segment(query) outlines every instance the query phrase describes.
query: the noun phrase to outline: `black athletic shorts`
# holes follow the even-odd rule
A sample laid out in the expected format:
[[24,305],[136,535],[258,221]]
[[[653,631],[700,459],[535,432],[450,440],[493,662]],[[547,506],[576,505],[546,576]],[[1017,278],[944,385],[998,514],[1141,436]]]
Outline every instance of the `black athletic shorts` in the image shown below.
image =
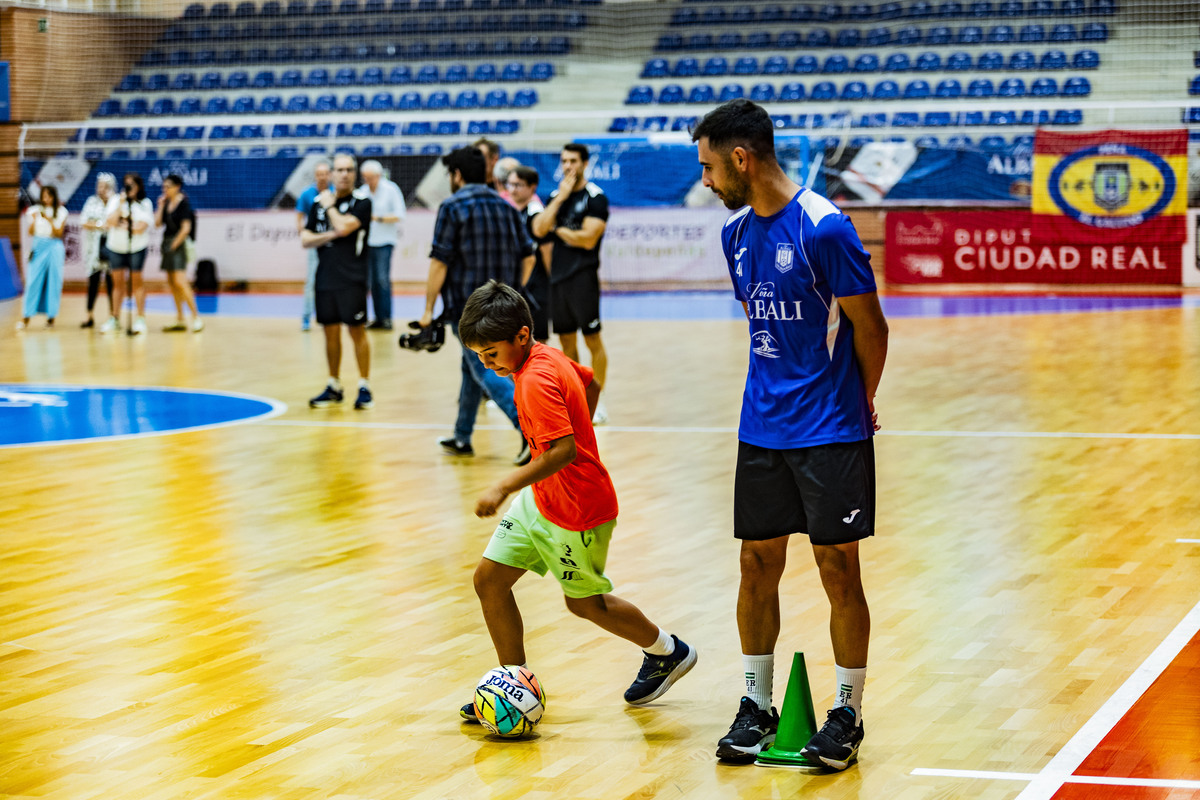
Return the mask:
[[776,450],[739,442],[734,495],[734,532],[737,539],[766,540],[794,533],[806,533],[814,545],[833,545],[853,542],[873,535],[875,518],[875,470],[872,438],[857,442],[828,444],[796,449]]
[[585,336],[599,333],[601,329],[600,316],[600,290],[597,269],[585,269],[559,283],[552,284],[550,299],[552,324],[554,332],[559,334],[571,333],[581,329]]
[[331,290],[316,290],[315,295],[315,313],[318,324],[325,325],[345,324],[351,326],[361,326],[367,322],[367,287]]

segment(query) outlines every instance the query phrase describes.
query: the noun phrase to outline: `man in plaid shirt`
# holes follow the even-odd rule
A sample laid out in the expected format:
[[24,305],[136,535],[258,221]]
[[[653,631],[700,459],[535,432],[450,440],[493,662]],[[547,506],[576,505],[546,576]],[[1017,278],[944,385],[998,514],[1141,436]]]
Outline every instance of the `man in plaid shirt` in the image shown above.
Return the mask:
[[[518,211],[486,185],[487,173],[485,158],[476,148],[462,147],[442,158],[448,171],[453,195],[440,205],[434,228],[430,269],[427,283],[425,312],[420,321],[422,328],[433,323],[436,301],[440,293],[443,301],[443,318],[458,336],[457,322],[464,304],[473,291],[492,279],[514,286],[523,286],[533,270],[535,246]],[[475,353],[463,346],[459,409],[453,436],[438,442],[451,455],[470,456],[474,454],[471,439],[479,403],[485,393],[502,410],[519,431],[513,382],[485,368]],[[529,461],[529,447],[525,444],[514,462],[520,465]]]

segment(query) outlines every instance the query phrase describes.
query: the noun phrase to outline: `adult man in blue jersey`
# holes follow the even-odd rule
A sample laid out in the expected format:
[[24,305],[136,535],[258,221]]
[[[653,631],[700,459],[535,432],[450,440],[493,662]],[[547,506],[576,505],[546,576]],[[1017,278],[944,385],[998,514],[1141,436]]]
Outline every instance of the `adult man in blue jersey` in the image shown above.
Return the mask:
[[841,771],[856,759],[863,734],[861,704],[871,620],[860,577],[859,541],[873,534],[875,510],[873,432],[878,429],[874,398],[886,357],[887,324],[879,304],[869,258],[848,218],[826,199],[789,180],[775,158],[772,122],[764,109],[746,100],[731,101],[708,113],[693,130],[705,184],[731,209],[741,209],[723,226],[722,241],[737,299],[743,302],[749,322],[751,353],[739,429],[739,448],[735,487],[735,537],[741,540],[741,573],[737,617],[746,675],[746,692],[729,733],[718,743],[718,758],[747,764],[774,741],[779,718],[772,706],[773,653],[780,629],[779,582],[783,572],[790,533],[807,533],[831,608],[830,631],[836,665],[837,695],[826,721],[803,750],[812,763]]

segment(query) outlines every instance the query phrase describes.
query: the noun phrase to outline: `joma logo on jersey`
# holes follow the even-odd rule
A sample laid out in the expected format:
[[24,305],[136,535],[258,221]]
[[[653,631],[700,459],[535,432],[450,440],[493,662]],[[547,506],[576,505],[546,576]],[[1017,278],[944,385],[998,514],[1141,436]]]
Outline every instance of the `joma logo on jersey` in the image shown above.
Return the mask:
[[783,273],[791,270],[794,265],[794,245],[791,243],[779,243],[776,250],[775,265],[776,269]]

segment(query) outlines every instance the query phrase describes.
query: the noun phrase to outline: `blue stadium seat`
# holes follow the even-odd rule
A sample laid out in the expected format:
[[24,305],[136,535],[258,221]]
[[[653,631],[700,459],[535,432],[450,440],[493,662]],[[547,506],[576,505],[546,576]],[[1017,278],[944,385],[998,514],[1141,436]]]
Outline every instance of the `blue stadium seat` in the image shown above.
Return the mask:
[[328,70],[324,68],[314,68],[309,72],[304,85],[311,87],[321,87],[328,86],[330,81]]
[[868,87],[863,81],[850,81],[843,86],[839,98],[845,101],[853,101],[865,99],[868,94]]
[[391,137],[397,135],[397,124],[394,122],[383,122],[378,124],[377,129],[379,137]]
[[818,48],[831,46],[832,38],[830,31],[824,28],[815,28],[810,30],[805,40],[806,46],[812,48]]
[[652,103],[654,99],[652,86],[644,85],[638,85],[630,88],[625,104],[630,105],[640,105]]
[[[257,72],[251,82],[251,88],[258,89],[263,89],[274,88],[276,81],[276,75],[274,71],[268,70]],[[177,79],[182,76],[182,73]]]
[[899,52],[890,54],[887,58],[884,65],[884,72],[890,72],[906,71],[912,68],[910,58],[907,53]]
[[738,58],[733,67],[733,74],[738,75],[753,75],[758,73],[759,69],[759,64],[758,59],[752,56],[743,56]]
[[202,18],[206,14],[206,9],[204,5],[200,3],[194,3],[187,6],[183,14],[183,18],[188,19]]
[[528,79],[533,81],[540,82],[548,81],[554,77],[555,73],[554,65],[550,62],[534,62],[529,69]]
[[88,141],[97,140],[105,142],[122,141],[125,139],[125,128],[106,128],[101,131],[99,137],[91,139]]
[[259,105],[259,113],[281,113],[283,110],[283,101],[281,95],[268,95],[263,97]]
[[655,48],[658,52],[669,52],[681,50],[684,46],[684,41],[682,36],[678,34],[667,34],[659,36]]
[[653,58],[646,62],[641,73],[642,79],[651,78],[669,77],[670,72],[667,60],[663,58]]
[[351,112],[358,111],[362,111],[366,109],[366,102],[363,93],[351,93],[344,98],[341,105],[341,110]]
[[869,4],[860,2],[851,5],[846,11],[845,18],[849,20],[860,20],[869,19],[873,14],[873,10]]
[[1075,69],[1097,69],[1100,64],[1100,57],[1098,51],[1088,49],[1075,52],[1071,65]]
[[198,90],[209,91],[217,90],[222,88],[223,80],[221,73],[217,72],[206,72],[200,79],[197,85]]
[[443,76],[443,82],[448,83],[462,83],[467,81],[468,76],[467,67],[462,64],[454,64],[447,67]]
[[837,95],[836,85],[829,81],[821,81],[813,86],[809,96],[812,101],[830,101],[836,99]]
[[939,147],[940,145],[939,139],[935,136],[926,134],[916,138],[913,142],[914,146],[925,149],[930,149]]
[[965,12],[962,3],[955,0],[951,0],[948,2],[943,2],[938,6],[937,15],[942,18],[957,18],[963,16]]
[[932,46],[947,45],[953,41],[953,35],[949,27],[943,26],[936,26],[928,30],[924,40],[925,44]]
[[1059,11],[1060,15],[1065,16],[1078,16],[1087,13],[1087,8],[1085,0],[1061,0]]
[[939,112],[928,112],[924,115],[923,122],[924,126],[929,127],[949,127],[955,124],[957,120],[957,115],[951,112],[941,111]]
[[1073,42],[1078,40],[1078,34],[1074,25],[1069,23],[1061,23],[1055,25],[1051,31],[1050,36],[1050,41],[1055,42]]
[[884,2],[878,9],[876,13],[876,17],[881,20],[888,20],[900,18],[903,14],[903,8],[899,2]]
[[406,65],[400,65],[392,68],[388,73],[387,82],[392,85],[402,85],[411,83],[413,79],[411,68]]
[[337,70],[333,77],[332,86],[343,87],[355,85],[357,81],[357,70],[352,67],[342,67]]
[[231,16],[232,11],[229,3],[222,1],[211,4],[207,14],[211,18],[227,18]]
[[874,88],[872,94],[872,99],[877,100],[888,100],[900,98],[900,89],[898,84],[892,80],[885,80],[877,83]]
[[184,127],[182,139],[192,141],[204,138],[205,126],[193,125]]
[[981,139],[978,144],[979,148],[985,152],[990,153],[994,153],[1007,149],[1007,143],[1003,136],[991,135]]
[[985,113],[979,110],[974,110],[961,113],[959,117],[959,124],[962,126],[980,126],[984,125],[986,120]]
[[920,115],[916,112],[896,112],[892,118],[892,127],[916,127],[920,125]]
[[480,98],[477,91],[472,89],[467,89],[458,93],[454,101],[454,107],[457,109],[475,109],[480,107]]
[[948,138],[945,146],[956,149],[968,149],[972,147],[973,143],[970,137],[964,134],[958,134]]
[[918,56],[915,67],[917,71],[936,71],[941,69],[941,58],[937,53],[931,52],[923,52]]
[[1006,79],[1001,82],[996,93],[999,97],[1008,98],[1024,97],[1027,91],[1025,81],[1021,78],[1012,77]]
[[394,109],[394,101],[391,92],[378,92],[372,96],[368,109],[371,111],[390,111]]
[[249,18],[257,15],[257,8],[255,4],[252,0],[243,0],[237,4],[234,13],[234,17],[241,18]]
[[769,83],[760,83],[753,86],[750,93],[750,99],[756,103],[773,102],[776,98],[775,87]]
[[243,114],[254,113],[256,106],[255,97],[248,95],[244,95],[235,99],[231,107],[231,112],[237,114]]
[[710,25],[720,25],[725,23],[727,19],[727,11],[722,7],[718,6],[714,6],[705,9],[701,15],[699,20],[701,24]]
[[484,98],[483,105],[486,108],[506,108],[509,104],[508,92],[503,89],[494,89],[487,92]]
[[416,73],[415,82],[419,84],[430,84],[440,82],[440,71],[438,65],[426,64],[420,67]]
[[787,74],[789,70],[789,64],[785,56],[776,55],[766,59],[763,65],[763,75],[778,75]]
[[892,34],[890,29],[883,27],[877,27],[868,30],[864,42],[865,46],[876,48],[886,46],[891,40]]
[[698,12],[694,8],[684,7],[674,11],[670,20],[670,24],[674,26],[686,26],[698,24],[700,20]]
[[161,126],[151,131],[149,137],[152,141],[173,141],[180,139],[180,129],[176,126]]
[[262,125],[254,124],[252,125],[241,125],[237,131],[237,138],[242,139],[246,139],[265,138],[265,133]]
[[792,66],[792,72],[796,74],[814,74],[819,72],[819,63],[816,57],[811,55],[798,56]]
[[866,73],[877,72],[880,67],[879,59],[877,55],[873,53],[865,53],[856,57],[853,67],[853,72]]
[[197,97],[188,97],[181,100],[177,107],[177,114],[182,115],[196,115],[200,113],[201,109],[201,100]]
[[229,139],[234,138],[234,127],[231,125],[214,125],[210,128],[209,135],[209,140]]
[[744,87],[740,84],[727,84],[722,87],[718,95],[718,102],[723,103],[744,97],[745,93]]
[[168,75],[164,73],[157,73],[149,76],[145,81],[144,90],[151,92],[163,91],[169,88],[170,79]]
[[822,72],[828,74],[841,74],[849,71],[849,62],[846,56],[839,54],[835,54],[827,57],[822,67]]
[[773,114],[771,117],[773,127],[777,129],[786,129],[794,126],[794,121],[792,115],[788,114]]
[[1090,95],[1091,89],[1090,81],[1086,77],[1078,76],[1067,78],[1062,87],[1061,94],[1065,97],[1082,97]]
[[827,21],[835,21],[841,19],[844,11],[840,5],[832,3],[825,3],[818,11],[818,18]]
[[976,2],[972,2],[968,12],[970,16],[981,18],[991,17],[994,12],[994,8],[993,3],[988,0],[976,0]]
[[396,109],[401,111],[416,110],[420,109],[422,102],[421,95],[413,90],[402,94],[397,98]]
[[1106,23],[1102,22],[1089,22],[1083,26],[1080,38],[1084,41],[1095,42],[1103,42],[1108,40],[1108,29]]
[[157,50],[153,50],[146,53],[139,62],[141,66],[161,66],[167,62],[167,55],[163,51]]
[[1083,116],[1081,109],[1057,109],[1054,113],[1052,124],[1059,125],[1075,125],[1082,124]]
[[209,49],[194,51],[191,63],[195,66],[208,66],[216,63],[216,55],[214,50]]
[[1021,43],[1040,43],[1045,41],[1046,35],[1044,25],[1040,24],[1028,24],[1023,26],[1020,30],[1018,38]]
[[1027,9],[1027,15],[1037,17],[1047,17],[1054,16],[1056,13],[1053,0],[1030,0]]
[[791,30],[780,32],[776,40],[776,48],[782,50],[790,50],[798,48],[802,45],[802,40],[799,32]]
[[1001,2],[998,11],[999,15],[1005,17],[1019,17],[1025,14],[1024,2],[1021,0],[1007,0]]
[[278,86],[281,88],[293,88],[303,85],[303,80],[302,73],[297,69],[289,69],[281,73],[278,80]]
[[[206,41],[212,38],[213,34],[211,26],[205,25],[198,25],[191,29],[189,37],[192,41]],[[223,34],[222,39],[228,39],[235,38],[233,33],[232,26],[224,26],[227,28],[221,32]]]
[[1002,126],[1015,125],[1017,122],[1017,116],[1015,111],[992,111],[988,113],[987,124],[991,126]]
[[762,8],[759,14],[759,22],[767,24],[785,21],[786,13],[781,5],[770,5]]
[[137,73],[133,73],[125,76],[116,88],[116,91],[127,92],[139,91],[143,89],[143,80],[141,75]]
[[1033,97],[1052,97],[1058,95],[1058,87],[1057,82],[1054,78],[1048,77],[1041,77],[1034,80],[1030,88],[1030,95]]
[[999,51],[987,51],[979,55],[975,67],[977,71],[996,71],[1004,69],[1005,63],[1004,57]]
[[771,34],[763,31],[756,31],[747,35],[745,39],[745,47],[749,49],[766,49],[771,47]]
[[859,45],[861,38],[861,33],[858,29],[852,28],[845,28],[837,31],[834,42],[835,46],[846,48],[853,48]]
[[1040,70],[1059,70],[1067,68],[1068,64],[1066,53],[1061,50],[1050,50],[1045,52],[1042,56],[1039,66]]
[[970,81],[967,91],[967,96],[977,98],[989,98],[995,96],[995,88],[993,82],[989,79],[981,78]]
[[873,136],[860,136],[852,137],[848,145],[853,148],[860,148],[875,141]]
[[816,13],[812,6],[808,4],[796,4],[790,9],[788,17],[789,21],[794,22],[808,22],[816,18]]
[[804,85],[798,82],[788,82],[780,90],[778,97],[779,100],[785,102],[796,102],[804,100],[806,94]]
[[1010,57],[1008,66],[1010,70],[1023,71],[1031,70],[1037,68],[1038,64],[1036,58],[1032,52],[1025,50],[1019,50],[1013,52]]
[[979,26],[969,25],[959,29],[957,41],[962,44],[978,44],[983,43],[984,39],[983,32]]
[[448,92],[441,90],[431,92],[426,99],[425,107],[430,110],[440,110],[450,108],[451,102]]
[[139,97],[131,100],[126,104],[123,113],[126,116],[139,116],[146,115],[149,111],[147,100]]
[[477,65],[472,72],[471,81],[478,83],[489,83],[498,81],[498,72],[495,65],[491,63],[482,63]]
[[904,99],[924,99],[929,98],[932,93],[930,85],[926,80],[915,80],[910,82],[904,87],[903,94]]
[[377,86],[383,84],[384,78],[382,68],[377,66],[366,68],[360,78],[360,85],[367,86]]
[[290,138],[292,135],[291,126],[286,124],[274,124],[272,128],[271,138]]
[[310,111],[310,101],[308,95],[296,95],[289,98],[285,107],[285,111],[289,113],[301,113]]
[[690,104],[697,104],[712,103],[715,98],[715,90],[710,84],[697,84],[692,87],[688,93],[687,102]]
[[961,82],[956,79],[946,79],[939,82],[935,90],[935,97],[945,99],[952,99],[961,97],[962,93],[962,87]]
[[211,115],[217,115],[229,113],[229,104],[228,99],[224,96],[217,96],[209,99],[205,105],[205,113]]
[[681,85],[675,84],[669,84],[661,88],[657,102],[661,104],[675,104],[682,103],[684,99],[684,91]]
[[707,59],[703,67],[702,72],[703,76],[712,77],[727,75],[729,69],[728,60],[723,57],[718,56]]
[[945,69],[953,71],[960,71],[972,69],[972,59],[969,53],[961,51],[953,52],[946,60]]
[[716,48],[724,50],[735,50],[743,47],[742,35],[739,33],[730,32],[721,34],[716,40]]
[[693,77],[699,75],[699,65],[697,59],[693,57],[684,57],[677,60],[670,74],[675,77]]
[[514,134],[519,131],[520,125],[518,120],[497,120],[494,129],[495,133],[501,135]]
[[887,115],[884,113],[871,113],[867,114],[863,114],[855,124],[856,127],[864,127],[871,128],[886,127],[887,123]]
[[998,25],[990,28],[987,33],[986,42],[994,44],[1007,44],[1016,41],[1016,36],[1012,27],[1008,25]]

